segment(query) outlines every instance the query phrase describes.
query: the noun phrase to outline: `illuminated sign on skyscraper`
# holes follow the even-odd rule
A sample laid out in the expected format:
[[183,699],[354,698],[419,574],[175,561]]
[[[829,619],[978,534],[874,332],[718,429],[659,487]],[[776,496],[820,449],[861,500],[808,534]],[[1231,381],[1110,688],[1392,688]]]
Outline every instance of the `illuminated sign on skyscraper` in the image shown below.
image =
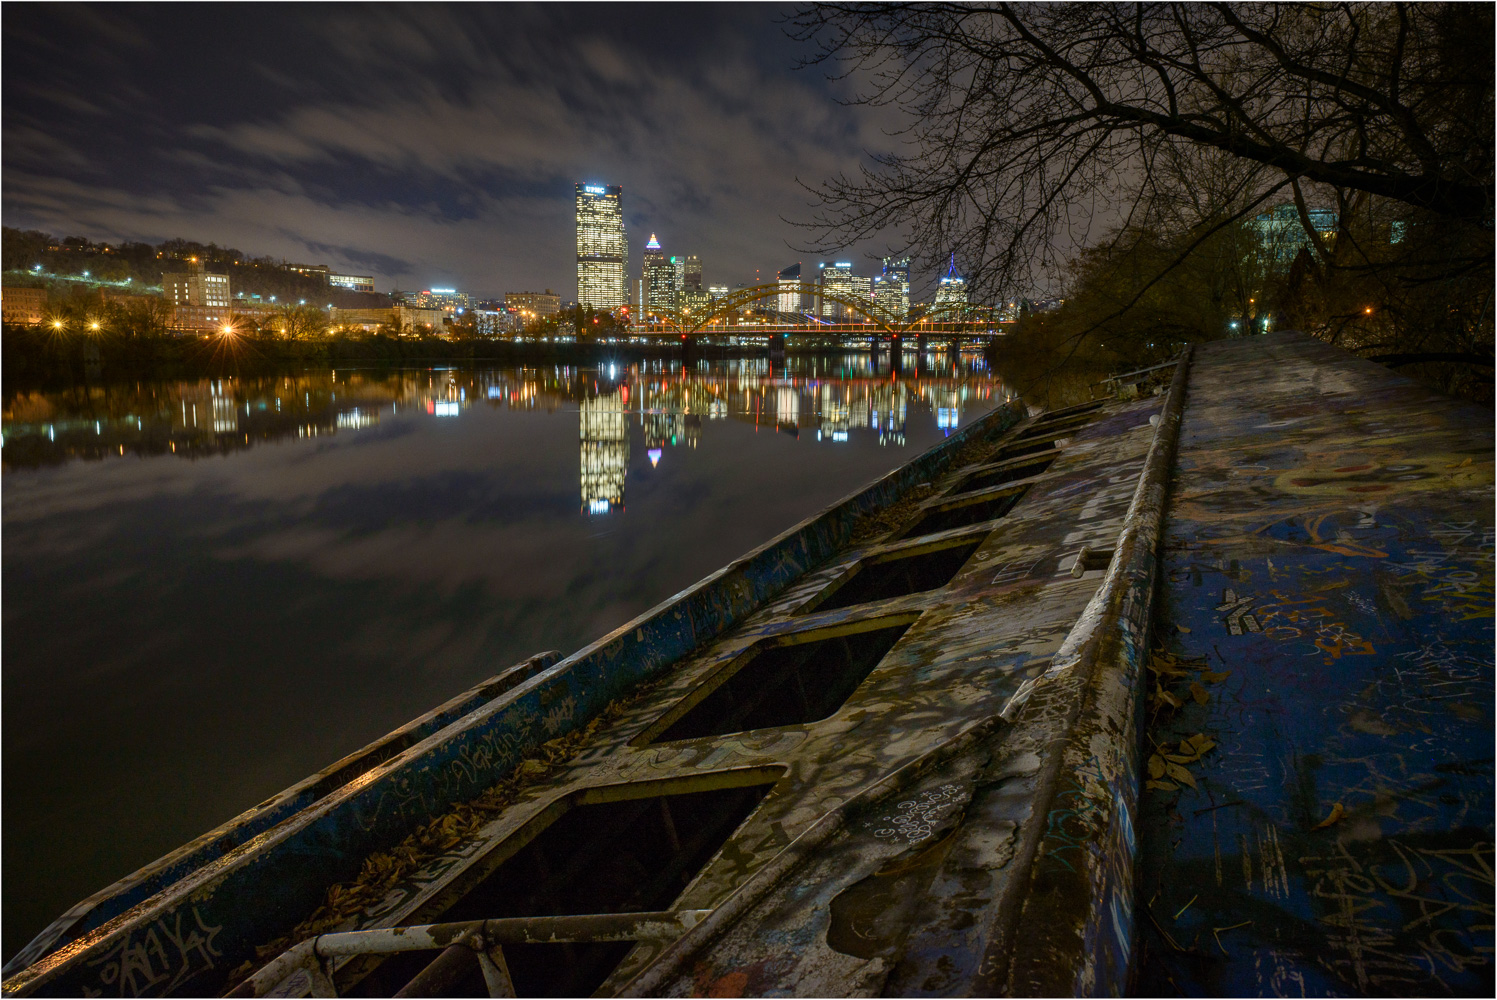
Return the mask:
[[579,183],[576,187],[576,220],[578,303],[600,310],[611,310],[627,304],[627,289],[626,281],[627,247],[621,208],[621,186],[586,185]]

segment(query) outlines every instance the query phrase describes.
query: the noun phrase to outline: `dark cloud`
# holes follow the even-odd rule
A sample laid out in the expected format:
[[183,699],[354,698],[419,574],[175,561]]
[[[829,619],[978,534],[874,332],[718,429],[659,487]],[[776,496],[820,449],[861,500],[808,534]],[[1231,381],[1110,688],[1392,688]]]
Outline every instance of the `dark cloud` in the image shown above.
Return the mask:
[[891,143],[875,114],[836,103],[847,84],[792,68],[805,52],[779,28],[780,8],[758,5],[365,7],[238,6],[82,7],[7,5],[4,15],[4,222],[106,239],[189,238],[375,274],[384,288],[453,283],[485,294],[526,287],[575,291],[572,183],[585,180],[622,184],[635,273],[648,234],[657,233],[668,252],[699,252],[710,284],[753,280],[801,256],[788,248],[802,237],[781,218],[805,218],[807,195],[798,184],[855,168],[864,152]]

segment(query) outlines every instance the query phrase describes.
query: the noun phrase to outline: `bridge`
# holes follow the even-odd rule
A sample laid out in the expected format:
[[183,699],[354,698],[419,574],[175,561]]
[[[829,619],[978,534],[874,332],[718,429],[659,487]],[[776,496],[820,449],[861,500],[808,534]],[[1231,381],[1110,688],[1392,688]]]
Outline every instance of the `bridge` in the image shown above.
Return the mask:
[[[770,337],[771,347],[783,349],[787,336],[801,335],[871,338],[876,351],[878,343],[886,337],[894,344],[913,334],[923,347],[930,338],[954,342],[957,338],[1001,336],[1011,322],[997,307],[952,303],[914,307],[906,317],[895,316],[871,299],[830,290],[819,284],[807,282],[773,282],[742,288],[714,299],[706,311],[675,307],[651,309],[644,315],[632,318],[630,333],[635,336],[679,339],[686,341],[705,336],[742,335]],[[855,318],[830,319],[807,313],[753,307],[767,301],[777,302],[786,295],[841,307]],[[753,311],[757,318],[745,320],[746,311]]]

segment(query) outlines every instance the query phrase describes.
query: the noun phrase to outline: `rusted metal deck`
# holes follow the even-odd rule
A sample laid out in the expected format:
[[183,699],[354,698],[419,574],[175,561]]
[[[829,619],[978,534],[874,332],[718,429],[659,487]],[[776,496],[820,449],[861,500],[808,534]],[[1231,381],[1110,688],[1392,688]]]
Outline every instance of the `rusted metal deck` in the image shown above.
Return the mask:
[[[1387,694],[1422,666],[1351,648],[1372,634],[1292,604],[1315,663],[1260,608],[1262,588],[1379,601],[1362,579],[1332,586],[1381,543],[1341,516],[1346,494],[1372,505],[1411,495],[1405,515],[1377,506],[1370,526],[1486,519],[1469,568],[1392,570],[1406,651],[1456,642],[1482,705],[1448,710],[1491,738],[1491,442],[1402,379],[1300,338],[1282,335],[1204,347],[1176,365],[1165,393],[1032,416],[1010,406],[577,654],[525,663],[75,908],[3,986],[8,995],[242,995],[1088,995],[1126,992],[1141,968],[1148,991],[1274,992],[1293,979],[1285,928],[1253,925],[1255,947],[1201,977],[1201,934],[1283,889],[1309,909],[1320,869],[1254,860],[1257,882],[1231,887],[1207,858],[1219,825],[1275,815],[1281,844],[1304,832],[1327,857],[1361,819],[1305,829],[1319,808],[1234,758],[1271,743],[1282,718],[1328,761],[1329,712],[1348,732],[1375,737],[1405,719],[1357,714],[1370,684]],[[1463,805],[1416,828],[1444,833],[1441,876],[1491,866],[1491,758],[1450,746],[1419,712],[1424,743],[1393,751],[1420,802],[1442,794],[1405,766],[1411,754],[1450,749]],[[1471,904],[1427,917],[1448,953],[1491,958],[1490,891],[1484,930]],[[1354,401],[1404,435],[1362,469],[1331,455],[1368,444],[1329,416]],[[1146,693],[1187,687],[1183,664],[1210,642],[1234,659],[1196,667],[1205,700],[1164,711]],[[1192,743],[1190,782],[1159,780],[1138,799],[1161,736]],[[1225,697],[1227,670],[1275,690],[1276,716]],[[1438,445],[1441,472],[1413,481],[1390,455]],[[1393,765],[1338,784],[1347,817]],[[1284,697],[1284,675],[1310,667],[1325,680]],[[1370,793],[1364,812],[1410,807]],[[1228,790],[1253,809],[1212,808]],[[1152,629],[1175,650],[1150,659]]]
[[[1165,648],[1152,679],[1182,694],[1183,707],[1157,704],[1149,754],[1203,733],[1216,747],[1187,765],[1196,787],[1148,789],[1140,822],[1138,991],[1144,995],[1493,995],[1493,414],[1430,392],[1386,370],[1301,337],[1264,337],[1201,349],[1192,374],[1164,540],[1159,634]],[[1186,692],[1196,682],[1210,695],[1200,703]]]

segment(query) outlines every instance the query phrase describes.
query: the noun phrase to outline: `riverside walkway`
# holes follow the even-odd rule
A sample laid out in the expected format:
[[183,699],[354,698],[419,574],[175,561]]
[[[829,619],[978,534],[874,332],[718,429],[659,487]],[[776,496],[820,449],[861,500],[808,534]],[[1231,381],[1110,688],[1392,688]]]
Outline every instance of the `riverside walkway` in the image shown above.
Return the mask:
[[1490,994],[1492,946],[1492,415],[1434,395],[1385,369],[1290,333],[1203,345],[1162,374],[1161,391],[1032,415],[1014,403],[576,654],[524,662],[73,908],[7,969],[6,995],[728,995],[1459,994]]

